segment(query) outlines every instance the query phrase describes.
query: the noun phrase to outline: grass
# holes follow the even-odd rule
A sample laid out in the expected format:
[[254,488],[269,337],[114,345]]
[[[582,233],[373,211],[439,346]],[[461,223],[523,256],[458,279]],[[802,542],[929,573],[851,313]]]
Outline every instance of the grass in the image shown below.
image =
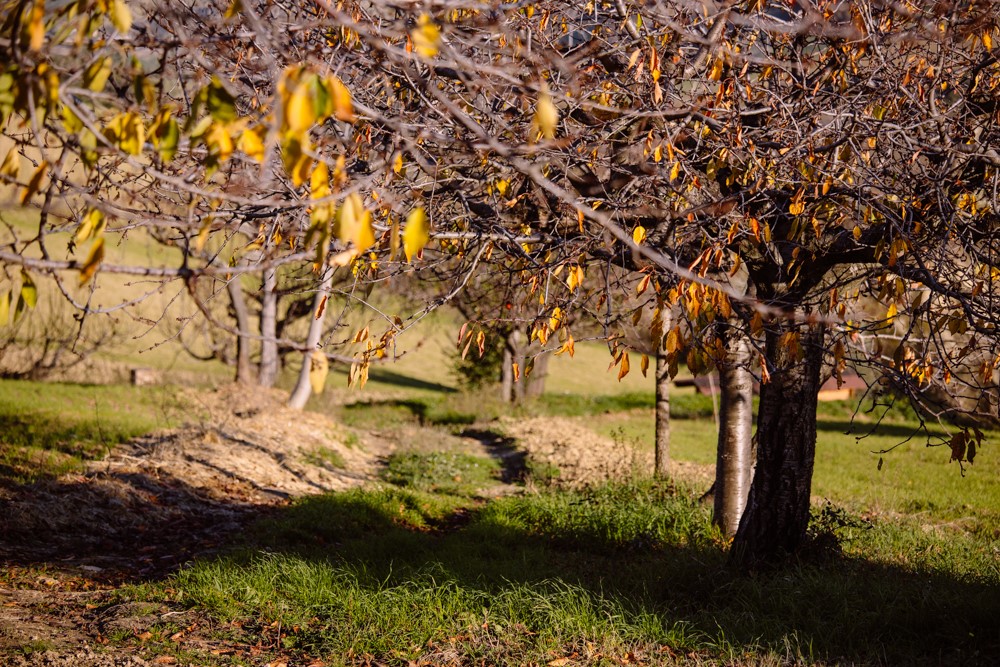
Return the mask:
[[[899,664],[988,663],[1000,648],[995,618],[1000,609],[1000,578],[994,549],[965,534],[934,535],[906,522],[870,522],[842,510],[816,522],[819,532],[837,531],[844,554],[822,549],[781,571],[745,577],[726,568],[723,542],[710,524],[708,512],[685,491],[648,481],[575,491],[551,490],[482,502],[462,495],[388,487],[300,499],[282,514],[259,523],[243,547],[221,559],[198,561],[163,584],[132,589],[131,596],[179,601],[243,628],[245,642],[280,640],[283,646],[334,665],[376,661],[394,665],[417,661],[469,664],[544,664],[569,656],[574,664],[621,664],[625,660],[661,665],[696,660],[707,664],[866,663]],[[275,627],[287,628],[283,636],[273,637]]]
[[84,461],[104,457],[114,445],[156,429],[171,426],[177,413],[171,406],[178,408],[171,390],[166,388],[59,384],[24,381],[0,380],[0,478],[17,483],[28,483],[80,469]]
[[414,452],[403,452],[390,455],[382,472],[383,479],[390,483],[419,491],[438,492],[448,494],[473,496],[481,489],[494,483],[500,476],[500,465],[495,459],[460,453],[448,452],[418,453]]

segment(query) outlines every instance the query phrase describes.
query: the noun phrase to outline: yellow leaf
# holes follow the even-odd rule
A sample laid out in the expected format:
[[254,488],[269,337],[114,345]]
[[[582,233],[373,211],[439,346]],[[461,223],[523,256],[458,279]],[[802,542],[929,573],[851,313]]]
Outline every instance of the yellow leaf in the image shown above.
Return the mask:
[[410,212],[407,218],[405,227],[402,234],[403,246],[407,262],[411,262],[413,257],[430,241],[429,230],[429,222],[423,207],[417,207]]
[[131,28],[133,20],[131,11],[124,0],[112,0],[110,16],[110,19],[117,31],[123,34],[128,33]]
[[855,226],[852,233],[855,240],[860,241],[862,236],[862,231],[860,227],[861,226]]
[[0,175],[10,178],[15,179],[18,177],[20,169],[20,164],[19,155],[16,147],[11,147],[0,166]]
[[804,205],[800,200],[789,205],[789,213],[792,215],[797,215],[801,214],[804,210]]
[[671,169],[669,175],[669,180],[672,181],[676,180],[680,174],[680,163],[676,161],[672,163]]
[[897,307],[895,303],[891,303],[888,308],[885,319],[886,326],[891,326],[898,313]]
[[351,193],[345,200],[340,209],[337,222],[337,236],[340,241],[353,244],[355,254],[362,252],[372,245],[375,239],[371,221],[371,214],[364,206],[360,196],[356,193]]
[[84,84],[87,89],[95,92],[99,92],[103,91],[110,76],[112,69],[112,61],[109,55],[99,59],[90,65],[85,72],[84,77]]
[[565,667],[571,660],[567,657],[562,657],[564,658],[559,658],[551,661],[547,663],[547,667]]
[[572,336],[568,336],[566,341],[555,354],[560,355],[566,352],[568,352],[571,358],[575,353],[575,349],[574,340]]
[[643,377],[647,377],[647,374],[649,366],[649,358],[647,354],[642,354],[640,362],[640,367]]
[[402,174],[403,166],[403,157],[401,152],[397,152],[393,160],[392,168],[394,173],[398,175]]
[[20,199],[20,203],[24,205],[37,193],[40,188],[43,179],[46,173],[48,165],[44,160],[39,166],[30,179]]
[[10,320],[10,302],[11,296],[9,291],[4,291],[0,296],[0,327],[7,326]]
[[633,232],[633,241],[638,245],[643,243],[647,237],[646,229],[642,225],[637,225]]
[[312,391],[316,394],[321,394],[324,389],[329,367],[327,357],[319,350],[315,350],[311,353],[309,361],[310,365],[309,376],[309,380]]
[[584,279],[584,273],[583,268],[577,265],[572,267],[568,270],[567,285],[572,292],[574,290],[581,285]]
[[417,27],[411,31],[410,35],[414,48],[419,55],[429,58],[434,57],[439,52],[440,46],[440,27],[432,20],[428,14],[424,13],[419,17]]
[[622,357],[620,366],[619,371],[617,377],[619,382],[628,374],[630,369],[629,354],[628,352],[625,352]]
[[44,20],[44,0],[37,0],[33,5],[28,24],[29,50],[36,52],[41,50],[44,44],[45,33]]
[[315,166],[310,177],[310,199],[315,200],[325,198],[331,194],[331,190],[329,182],[329,170],[327,166],[324,162],[320,162]]
[[238,148],[249,157],[259,163],[264,161],[265,153],[265,149],[263,140],[258,130],[248,128],[242,132],[237,143]]
[[679,350],[681,346],[679,332],[677,328],[673,328],[668,334],[665,341],[664,348],[667,353],[671,354]]
[[204,248],[211,230],[214,218],[210,215],[205,217],[195,241],[194,247],[196,252],[200,253]]
[[287,135],[298,135],[311,128],[317,119],[315,107],[307,85],[295,82],[291,91],[289,91],[284,100],[284,123]]
[[34,308],[37,304],[37,288],[31,277],[23,268],[21,273],[22,281],[20,295],[25,304],[29,308]]
[[554,332],[554,331],[558,330],[562,323],[563,315],[561,308],[560,309],[557,305],[554,309],[550,317],[549,326],[550,330]]
[[553,102],[551,97],[547,92],[543,92],[540,96],[537,103],[533,123],[534,133],[545,139],[554,139],[557,127],[559,120],[559,114]]
[[333,112],[335,117],[339,120],[349,122],[353,122],[356,118],[353,107],[351,95],[348,89],[339,78],[332,76],[328,78],[326,83],[333,101]]
[[80,271],[80,285],[86,284],[93,277],[104,258],[104,237],[100,236],[94,240],[87,257]]
[[79,244],[91,238],[99,236],[103,233],[106,223],[104,213],[97,209],[90,209],[82,219],[75,237],[75,242]]

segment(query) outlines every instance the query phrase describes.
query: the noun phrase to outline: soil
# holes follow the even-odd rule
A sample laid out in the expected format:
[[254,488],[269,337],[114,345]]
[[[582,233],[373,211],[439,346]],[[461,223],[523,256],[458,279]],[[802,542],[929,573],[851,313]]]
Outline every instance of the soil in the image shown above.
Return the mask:
[[[534,472],[549,471],[554,482],[570,485],[588,484],[629,473],[638,466],[634,451],[564,419],[506,420],[457,434],[378,431],[348,434],[343,427],[325,415],[287,410],[284,393],[241,387],[230,387],[212,392],[190,392],[183,404],[192,406],[189,426],[151,434],[117,447],[106,459],[91,464],[84,472],[26,486],[0,485],[0,663],[14,667],[130,667],[179,663],[170,655],[142,650],[152,627],[176,627],[169,640],[220,658],[250,648],[226,646],[222,640],[205,638],[211,621],[192,611],[165,605],[124,603],[112,594],[119,586],[160,580],[192,560],[209,556],[235,543],[246,526],[301,495],[343,490],[374,481],[381,461],[391,451],[417,439],[498,458],[507,474],[496,494],[521,489],[510,484],[527,464]],[[259,649],[253,664],[265,664]]]

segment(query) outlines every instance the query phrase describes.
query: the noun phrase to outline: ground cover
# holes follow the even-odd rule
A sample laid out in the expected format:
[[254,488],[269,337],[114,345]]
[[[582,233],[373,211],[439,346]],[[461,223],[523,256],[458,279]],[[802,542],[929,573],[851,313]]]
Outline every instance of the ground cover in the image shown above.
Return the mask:
[[[710,399],[678,391],[674,399],[673,445],[681,479],[670,485],[642,479],[651,439],[650,393],[620,389],[557,394],[510,411],[484,394],[463,394],[440,378],[428,380],[393,370],[362,392],[335,389],[313,401],[314,411],[297,418],[282,411],[279,393],[257,396],[248,393],[0,382],[0,416],[17,425],[2,443],[56,452],[74,447],[69,469],[33,457],[30,477],[4,469],[5,508],[49,508],[42,523],[1,525],[0,654],[15,665],[129,665],[546,664],[991,664],[1000,657],[997,617],[1000,589],[997,471],[988,446],[964,479],[940,448],[894,451],[877,470],[877,456],[864,453],[897,442],[915,423],[906,415],[893,415],[880,432],[859,443],[843,432],[847,406],[834,404],[822,408],[813,547],[787,570],[744,578],[725,567],[725,546],[698,498],[710,482],[715,432]],[[35,533],[34,550],[13,548]]]

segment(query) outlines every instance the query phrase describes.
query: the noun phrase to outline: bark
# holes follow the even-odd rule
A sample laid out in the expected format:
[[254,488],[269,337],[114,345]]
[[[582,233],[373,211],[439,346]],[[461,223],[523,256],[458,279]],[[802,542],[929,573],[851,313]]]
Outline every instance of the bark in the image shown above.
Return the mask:
[[661,346],[656,355],[655,382],[655,458],[654,473],[656,478],[661,479],[669,478],[670,474],[670,387],[669,364],[665,350]]
[[527,380],[527,384],[525,393],[528,398],[538,398],[543,396],[546,379],[548,375],[548,367],[552,352],[542,351],[534,359],[531,373]]
[[237,324],[237,329],[239,333],[237,337],[237,358],[236,383],[249,384],[253,382],[253,369],[250,357],[251,342],[249,338],[250,333],[249,314],[244,295],[240,277],[235,275],[228,283],[227,287]]
[[728,538],[736,534],[747,500],[753,468],[752,430],[753,419],[751,362],[752,358],[750,342],[743,332],[731,327],[726,333],[727,358],[720,368],[720,422],[717,451],[717,458],[713,521]]
[[501,397],[503,402],[508,403],[512,403],[514,399],[514,387],[513,366],[514,358],[513,353],[508,342],[504,342],[503,357],[501,373]]
[[[504,349],[504,365],[502,373],[502,397],[505,402],[514,403],[520,403],[524,399],[526,383],[523,376],[525,368],[525,356],[522,341],[523,335],[520,330],[515,328],[507,336]],[[520,377],[515,379],[513,372],[513,363],[518,365]]]
[[768,332],[765,342],[765,356],[772,364],[769,382],[762,383],[757,423],[757,462],[746,509],[736,534],[730,556],[731,562],[744,569],[753,569],[773,562],[788,554],[793,554],[804,541],[810,513],[810,498],[816,439],[816,410],[823,353],[823,329],[815,326],[802,331],[799,340],[802,350],[803,359],[793,358],[794,347],[780,342],[781,329]]
[[313,314],[308,331],[306,343],[306,350],[303,356],[303,363],[298,380],[289,400],[289,407],[296,409],[303,409],[311,394],[312,390],[309,376],[312,363],[311,358],[312,352],[318,347],[323,329],[326,310],[325,303],[330,291],[334,271],[327,267],[314,299]]
[[263,277],[261,306],[260,329],[262,340],[260,363],[258,378],[258,385],[265,387],[273,387],[277,379],[279,368],[279,360],[277,338],[277,277],[275,268],[264,272]]

